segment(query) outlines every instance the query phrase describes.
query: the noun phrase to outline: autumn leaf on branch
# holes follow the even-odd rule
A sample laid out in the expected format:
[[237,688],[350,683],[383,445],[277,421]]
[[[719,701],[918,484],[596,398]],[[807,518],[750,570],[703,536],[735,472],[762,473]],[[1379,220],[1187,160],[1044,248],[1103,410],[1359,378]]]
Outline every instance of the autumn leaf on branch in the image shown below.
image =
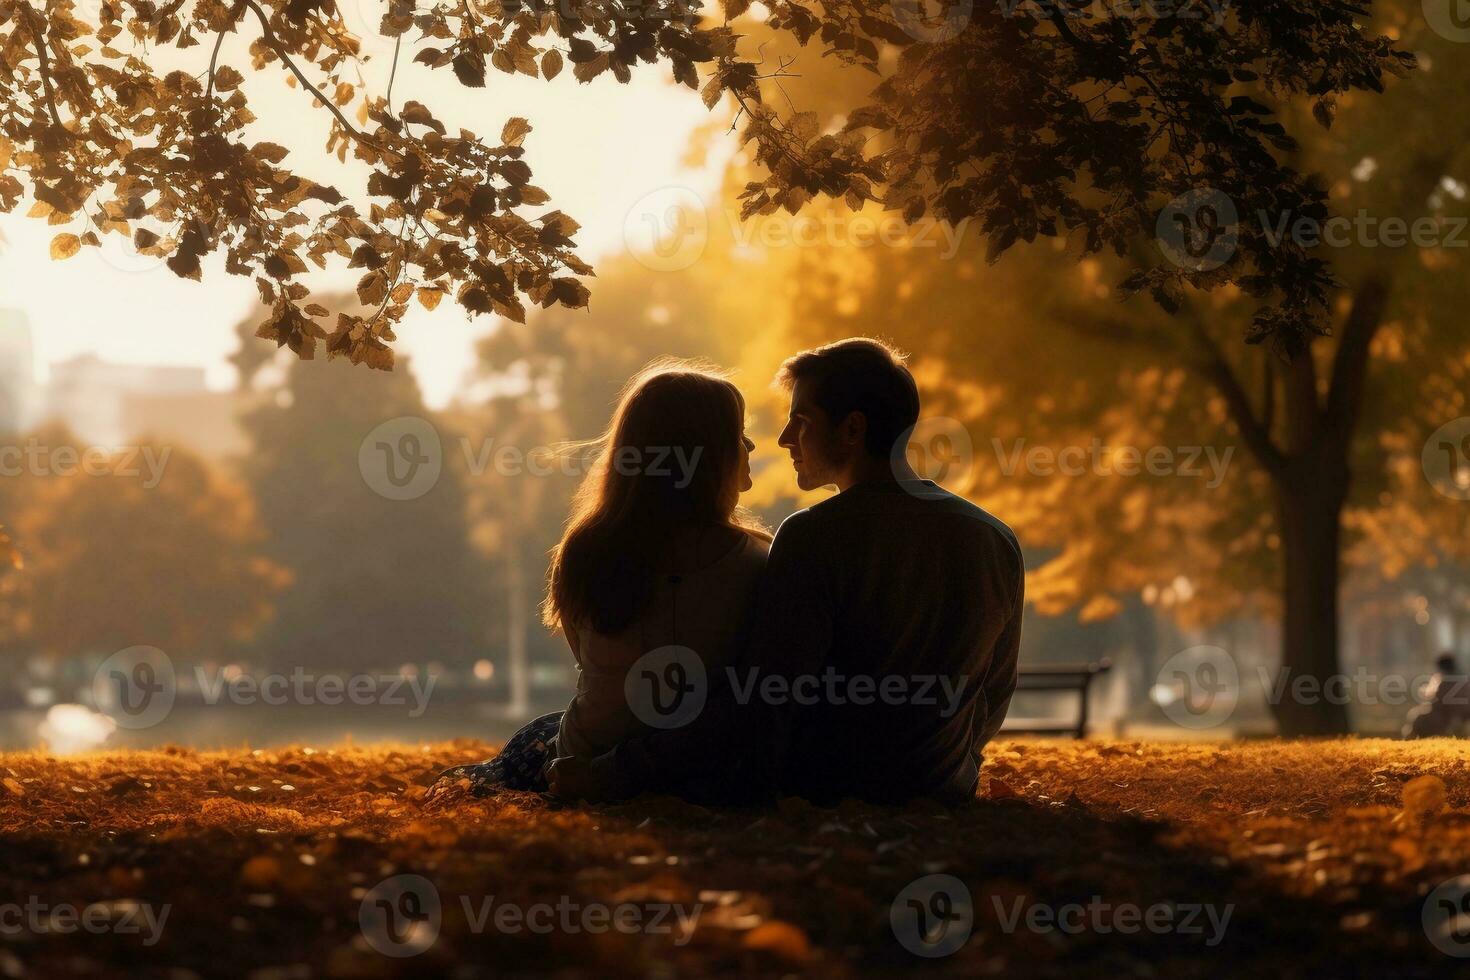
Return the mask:
[[[628,83],[634,71],[655,68],[715,105],[734,102],[745,142],[766,174],[742,195],[742,216],[797,210],[817,195],[841,200],[854,210],[874,201],[913,220],[974,221],[989,239],[989,258],[1039,236],[1067,237],[1083,255],[1104,251],[1140,256],[1153,295],[1171,299],[1183,290],[1234,287],[1263,299],[1251,336],[1293,354],[1320,330],[1335,280],[1326,260],[1299,248],[1275,248],[1260,229],[1242,222],[1227,261],[1210,268],[1171,264],[1155,245],[1155,225],[1163,211],[1192,194],[1219,193],[1241,214],[1325,214],[1325,193],[1288,162],[1294,141],[1276,115],[1287,99],[1313,98],[1317,122],[1330,125],[1340,93],[1383,90],[1384,75],[1408,72],[1415,59],[1365,28],[1357,0],[1320,0],[1288,17],[1274,4],[1237,4],[1222,18],[1050,16],[1009,5],[974,4],[967,16],[915,21],[908,6],[857,0],[764,0],[766,28],[789,34],[812,52],[875,74],[878,87],[832,132],[776,94],[791,64],[770,64],[737,33],[749,3],[726,0],[716,18],[703,19],[683,0],[582,5],[571,19],[524,0],[362,1],[361,11],[394,46],[393,61],[449,70],[467,87],[485,87],[490,71],[552,79],[569,63],[579,84]],[[206,257],[222,256],[226,272],[252,278],[270,312],[258,333],[309,358],[323,339],[330,354],[390,367],[392,327],[409,307],[395,296],[452,297],[470,313],[523,317],[525,302],[585,305],[590,268],[577,257],[564,222],[552,228],[527,210],[549,203],[523,156],[530,123],[514,116],[494,144],[465,129],[450,133],[430,107],[362,89],[358,68],[367,55],[333,0],[174,0],[166,5],[107,0],[85,14],[68,0],[45,5],[9,0],[0,13],[0,211],[31,197],[62,230],[51,249],[61,259],[109,234],[150,233],[150,244],[178,276],[201,279]],[[244,93],[244,68],[221,55],[230,34],[249,39],[249,70],[286,78],[326,129],[328,152],[368,166],[366,187],[323,186],[292,170],[290,149],[243,138],[255,116]],[[357,263],[366,250],[377,257],[368,315],[335,323],[310,312],[309,270]],[[200,50],[194,70],[162,72],[149,52],[162,47]]]

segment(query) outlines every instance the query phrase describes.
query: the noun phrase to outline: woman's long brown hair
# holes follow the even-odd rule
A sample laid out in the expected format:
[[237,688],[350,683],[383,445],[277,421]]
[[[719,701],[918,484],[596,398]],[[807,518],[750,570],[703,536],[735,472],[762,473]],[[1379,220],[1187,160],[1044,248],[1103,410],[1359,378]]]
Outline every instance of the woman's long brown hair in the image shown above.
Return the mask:
[[663,358],[645,367],[625,385],[605,434],[590,444],[598,450],[591,469],[575,495],[565,533],[552,554],[542,620],[553,630],[567,623],[586,624],[599,633],[619,633],[637,618],[652,595],[659,560],[665,556],[676,529],[691,525],[727,526],[769,540],[770,535],[757,519],[738,508],[740,446],[744,430],[744,398],[721,370],[702,362]]

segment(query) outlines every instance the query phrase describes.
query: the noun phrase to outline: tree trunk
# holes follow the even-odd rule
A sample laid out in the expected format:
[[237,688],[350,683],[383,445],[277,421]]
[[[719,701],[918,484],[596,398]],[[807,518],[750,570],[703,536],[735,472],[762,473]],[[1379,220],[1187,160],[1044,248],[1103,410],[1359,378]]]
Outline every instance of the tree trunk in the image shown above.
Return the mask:
[[1340,674],[1338,596],[1340,569],[1341,516],[1347,493],[1346,465],[1316,465],[1317,454],[1293,461],[1277,483],[1278,514],[1284,560],[1284,613],[1280,672],[1267,691],[1282,736],[1349,734],[1349,712],[1342,700],[1348,689],[1341,682],[1329,683],[1330,678]]
[[507,676],[510,698],[505,710],[509,717],[518,721],[530,718],[530,696],[528,643],[531,624],[523,562],[520,555],[521,545],[519,541],[511,541],[506,548],[507,606]]
[[[1382,323],[1391,279],[1386,272],[1368,275],[1357,287],[1334,354],[1326,403],[1321,402],[1314,356],[1309,349],[1292,359],[1285,379],[1287,453],[1269,450],[1270,466],[1276,487],[1284,563],[1283,597],[1284,605],[1281,671],[1271,692],[1280,733],[1287,736],[1349,734],[1350,722],[1346,701],[1351,692],[1340,676],[1338,598],[1341,559],[1341,521],[1351,479],[1348,458],[1363,401],[1371,342]],[[1268,425],[1257,429],[1257,438],[1270,431]]]

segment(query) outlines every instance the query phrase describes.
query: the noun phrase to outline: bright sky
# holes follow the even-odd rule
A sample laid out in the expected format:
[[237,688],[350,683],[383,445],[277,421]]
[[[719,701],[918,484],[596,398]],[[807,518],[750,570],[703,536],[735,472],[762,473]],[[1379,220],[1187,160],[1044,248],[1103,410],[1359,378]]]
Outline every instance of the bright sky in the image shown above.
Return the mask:
[[[635,72],[632,84],[620,85],[608,74],[585,86],[575,81],[569,67],[553,82],[491,71],[486,89],[461,88],[447,68],[433,73],[422,66],[401,64],[394,90],[395,106],[412,97],[429,105],[451,130],[462,125],[494,143],[506,117],[527,116],[535,128],[524,144],[535,182],[551,194],[551,204],[528,214],[559,208],[580,222],[579,253],[589,261],[622,248],[625,217],[643,196],[670,186],[686,186],[703,195],[717,188],[719,171],[735,142],[729,137],[703,170],[691,171],[682,165],[690,134],[711,119],[695,92],[667,82],[667,68],[650,66]],[[177,278],[158,261],[133,254],[120,235],[105,235],[103,249],[86,249],[70,260],[54,263],[48,256],[49,241],[60,231],[81,232],[82,222],[62,227],[23,217],[30,204],[24,201],[14,213],[0,216],[0,306],[22,308],[31,320],[42,379],[47,365],[88,351],[120,363],[203,365],[212,388],[230,388],[235,378],[226,359],[234,348],[233,325],[241,318],[265,313],[251,280],[224,273],[222,260],[206,266],[202,284]],[[415,307],[398,331],[397,351],[408,355],[431,407],[446,403],[472,362],[474,339],[494,327],[490,317],[469,321],[448,301],[432,314]],[[317,179],[333,183],[335,162],[322,152],[328,127],[326,110],[312,108],[310,96],[284,85],[284,72],[273,66],[247,85],[260,135],[292,149],[286,163]],[[363,74],[380,92],[392,54],[391,46],[379,49]],[[348,288],[359,276],[356,270],[334,276],[319,272],[309,283],[315,288]],[[190,70],[201,70],[209,55],[208,44],[184,51]],[[338,168],[339,187],[351,197],[363,186],[356,171],[347,180]],[[234,64],[249,69],[240,38],[230,39],[235,51]]]

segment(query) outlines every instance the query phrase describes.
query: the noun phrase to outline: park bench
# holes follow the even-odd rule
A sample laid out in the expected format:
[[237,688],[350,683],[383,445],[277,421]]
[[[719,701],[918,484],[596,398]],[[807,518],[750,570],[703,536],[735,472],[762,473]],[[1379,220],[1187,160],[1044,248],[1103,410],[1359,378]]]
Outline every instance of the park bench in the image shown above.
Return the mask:
[[1025,722],[1016,725],[1004,724],[1001,730],[1006,733],[1023,734],[1070,735],[1075,738],[1085,737],[1088,718],[1088,694],[1091,683],[1096,677],[1109,671],[1111,667],[1110,659],[1105,658],[1093,663],[1035,665],[1019,669],[1017,691],[1050,691],[1075,693],[1078,698],[1078,709],[1075,725]]

